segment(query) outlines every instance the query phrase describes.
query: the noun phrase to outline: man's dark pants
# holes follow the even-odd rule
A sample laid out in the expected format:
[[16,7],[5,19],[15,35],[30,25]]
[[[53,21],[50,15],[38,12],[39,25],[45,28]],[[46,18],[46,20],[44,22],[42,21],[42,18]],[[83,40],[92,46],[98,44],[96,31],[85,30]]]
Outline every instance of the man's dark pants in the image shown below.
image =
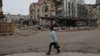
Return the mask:
[[49,50],[47,54],[50,55],[52,46],[54,46],[55,49],[56,47],[57,53],[60,53],[59,47],[57,45],[59,44],[55,42],[51,42],[53,43],[50,43],[49,48]]

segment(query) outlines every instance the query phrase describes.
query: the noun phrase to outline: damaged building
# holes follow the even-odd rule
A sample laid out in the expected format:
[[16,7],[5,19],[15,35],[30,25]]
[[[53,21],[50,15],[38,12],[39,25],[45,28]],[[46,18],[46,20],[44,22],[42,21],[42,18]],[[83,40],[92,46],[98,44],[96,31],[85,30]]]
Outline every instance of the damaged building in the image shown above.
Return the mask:
[[84,0],[40,0],[36,3],[32,3],[30,6],[30,18],[36,20],[38,23],[38,25],[45,26],[50,26],[51,25],[61,27],[68,27],[83,26],[90,26],[95,25],[95,21],[96,23],[97,19],[90,18],[86,18],[86,12],[85,14],[86,11],[84,5],[84,3],[85,5]]

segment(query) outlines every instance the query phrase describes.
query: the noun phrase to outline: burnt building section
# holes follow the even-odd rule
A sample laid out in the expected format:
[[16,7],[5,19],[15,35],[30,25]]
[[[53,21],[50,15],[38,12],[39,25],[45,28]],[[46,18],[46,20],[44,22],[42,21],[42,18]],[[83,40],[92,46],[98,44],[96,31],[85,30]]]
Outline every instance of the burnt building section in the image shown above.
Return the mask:
[[87,16],[87,12],[86,7],[82,4],[77,4],[77,10],[78,8],[77,14],[79,15],[76,15],[80,18],[88,17]]

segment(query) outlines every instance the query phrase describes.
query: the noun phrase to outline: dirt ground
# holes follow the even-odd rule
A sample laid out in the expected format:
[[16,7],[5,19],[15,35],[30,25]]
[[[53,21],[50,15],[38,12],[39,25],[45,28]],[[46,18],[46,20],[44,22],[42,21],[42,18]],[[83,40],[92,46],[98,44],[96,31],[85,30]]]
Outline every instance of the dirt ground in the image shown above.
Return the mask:
[[[30,52],[46,52],[48,51],[48,47],[50,42],[49,37],[50,37],[49,34],[50,36],[50,31],[42,31],[26,30],[19,30],[19,33],[16,33],[16,35],[8,36],[3,36],[1,37],[0,35],[0,55],[11,54],[15,53]],[[64,52],[75,52],[90,53],[100,53],[100,30],[90,30],[88,31],[78,31],[66,32],[68,31],[63,32],[59,32],[57,31],[58,42],[61,47],[61,51]]]
[[29,53],[20,53],[16,54],[6,55],[4,56],[100,56],[100,54],[96,54],[88,53],[82,53],[70,52],[62,52],[59,54],[53,53],[50,55],[46,55],[45,52],[31,52]]

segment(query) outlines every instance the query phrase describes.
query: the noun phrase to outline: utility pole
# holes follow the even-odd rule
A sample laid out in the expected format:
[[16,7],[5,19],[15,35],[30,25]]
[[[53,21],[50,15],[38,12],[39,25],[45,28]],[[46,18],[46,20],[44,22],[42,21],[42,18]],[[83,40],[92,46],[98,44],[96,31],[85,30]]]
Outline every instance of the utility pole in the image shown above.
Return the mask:
[[3,22],[4,14],[3,16],[2,5],[2,0],[0,0],[0,23]]

